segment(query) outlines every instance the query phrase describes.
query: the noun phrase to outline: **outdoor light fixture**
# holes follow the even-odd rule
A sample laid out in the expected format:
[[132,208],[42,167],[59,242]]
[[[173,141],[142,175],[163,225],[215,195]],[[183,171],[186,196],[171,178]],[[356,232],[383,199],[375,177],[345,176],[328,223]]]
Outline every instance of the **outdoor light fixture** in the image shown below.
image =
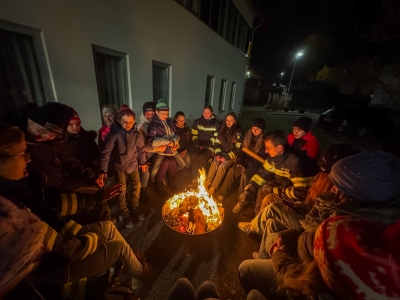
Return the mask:
[[302,52],[298,52],[295,57],[294,67],[293,68],[289,84],[285,100],[284,107],[286,106],[287,97],[288,97],[291,85],[291,83],[294,72],[297,60],[299,57],[303,56],[303,53]]
[[250,72],[248,71],[245,73],[248,75],[250,75]]
[[298,57],[304,56],[303,55],[303,53],[301,52],[299,52],[295,55]]
[[284,73],[283,72],[279,75],[281,75],[281,82],[284,74]]

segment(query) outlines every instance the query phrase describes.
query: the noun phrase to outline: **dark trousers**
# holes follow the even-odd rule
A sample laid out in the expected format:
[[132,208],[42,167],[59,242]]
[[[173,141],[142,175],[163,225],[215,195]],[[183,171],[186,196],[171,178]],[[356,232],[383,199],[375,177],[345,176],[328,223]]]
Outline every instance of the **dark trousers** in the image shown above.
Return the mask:
[[[139,204],[139,198],[141,185],[140,180],[139,172],[140,171],[136,170],[129,174],[121,172],[117,172],[116,181],[122,185],[121,192],[119,196],[119,211],[125,211],[128,209],[132,209],[136,208]],[[127,189],[127,185],[130,183],[132,186],[132,194],[126,198]]]
[[174,156],[165,156],[161,163],[160,167],[157,174],[155,178],[155,182],[162,182],[166,174],[170,178],[175,177],[176,175],[177,168],[177,164],[176,160]]
[[196,179],[200,176],[198,170],[204,168],[207,174],[209,166],[208,161],[213,155],[212,152],[208,149],[204,149],[200,150],[200,148],[197,153],[195,150],[192,160],[192,179]]
[[[252,177],[256,174],[260,167],[260,164],[253,164],[245,169],[245,171],[240,175],[240,179],[239,194],[241,194],[246,186],[250,181]],[[230,169],[226,176],[220,189],[220,195],[224,196],[225,197],[227,196],[236,178],[234,174],[233,169]]]

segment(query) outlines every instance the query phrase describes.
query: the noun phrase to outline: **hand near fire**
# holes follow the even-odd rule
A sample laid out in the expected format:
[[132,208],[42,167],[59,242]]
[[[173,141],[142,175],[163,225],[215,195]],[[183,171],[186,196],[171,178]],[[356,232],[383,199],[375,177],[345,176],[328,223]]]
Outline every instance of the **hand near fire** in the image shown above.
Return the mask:
[[187,151],[187,150],[185,150],[181,152],[180,155],[183,159],[186,155]]
[[122,184],[116,184],[114,185],[110,185],[104,188],[102,194],[102,202],[108,201],[110,199],[114,197],[119,195],[121,192]]
[[95,182],[100,188],[104,187],[105,183],[104,184],[105,179],[107,176],[107,174],[100,174],[99,173],[98,178],[96,178]]
[[244,166],[240,164],[235,165],[239,168],[241,168],[241,172],[239,173],[243,174],[245,170]]
[[138,166],[140,167],[140,168],[143,173],[147,171],[149,168],[147,164],[143,164]]
[[165,151],[167,146],[166,145],[162,145],[162,146],[155,147],[155,151],[158,152],[164,152]]
[[172,147],[172,151],[177,151],[179,147],[179,146],[180,145],[176,144]]

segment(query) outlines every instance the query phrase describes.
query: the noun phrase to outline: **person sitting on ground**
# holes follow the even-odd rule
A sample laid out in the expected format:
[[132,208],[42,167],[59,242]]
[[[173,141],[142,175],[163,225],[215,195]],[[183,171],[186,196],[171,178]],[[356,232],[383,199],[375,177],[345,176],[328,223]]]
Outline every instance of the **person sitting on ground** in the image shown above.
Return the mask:
[[[119,217],[125,227],[129,228],[133,226],[133,222],[132,218],[136,218],[144,221],[145,215],[139,206],[140,183],[139,168],[141,168],[143,172],[147,171],[145,144],[140,134],[135,128],[135,112],[130,109],[127,105],[122,105],[117,115],[117,122],[112,127],[104,142],[104,148],[101,152],[100,159],[100,173],[99,178],[106,179],[110,157],[113,156],[114,163],[114,167],[117,173],[116,179],[122,186],[121,194],[119,196]],[[130,197],[126,197],[127,187],[129,183],[132,185],[132,193]]]
[[79,159],[83,165],[92,169],[96,169],[99,155],[99,150],[98,146],[95,141],[97,135],[95,131],[87,131],[82,128],[81,124],[81,120],[76,111],[73,118],[71,118],[69,124],[67,128],[68,138],[66,142],[70,147],[73,156]]
[[[262,166],[260,162],[244,153],[245,152],[239,150],[236,161],[236,167],[232,167],[228,172],[219,190],[219,194],[217,198],[218,202],[222,203],[228,194],[229,190],[232,188],[235,178],[240,178],[239,194],[243,193],[250,180]],[[262,118],[257,118],[253,120],[251,129],[244,135],[243,143],[243,147],[245,147],[257,154],[264,159],[269,155],[265,153],[265,148],[263,138],[265,127],[265,120]]]
[[[121,283],[128,285],[128,289],[132,289],[132,278],[144,279],[154,273],[154,269],[141,257],[142,263],[138,261],[132,250],[111,222],[98,222],[85,226],[79,224],[71,220],[64,224],[60,218],[58,223],[53,221],[52,226],[38,218],[34,213],[18,200],[23,198],[20,189],[12,193],[8,193],[11,197],[7,200],[2,192],[0,199],[0,227],[6,233],[1,235],[0,242],[0,248],[2,252],[0,265],[8,265],[1,268],[0,285],[0,292],[4,293],[35,268],[34,273],[31,279],[39,292],[45,294],[47,299],[60,299],[63,292],[68,292],[68,287],[73,282],[78,283],[84,289],[86,281],[85,277],[92,276],[99,276],[112,267],[117,268],[123,265]],[[27,165],[29,158],[23,132],[18,127],[2,126],[0,132],[0,181],[10,184],[19,181],[28,176]],[[114,186],[104,190],[102,195],[104,201],[119,193],[120,186]],[[48,289],[47,284],[54,284],[56,289]],[[23,298],[11,295],[9,299],[21,299]],[[41,219],[46,219],[46,215],[41,215]],[[64,298],[74,295],[64,295]],[[55,213],[49,209],[48,213]],[[136,285],[141,282],[134,281]],[[79,292],[84,293],[83,289]]]
[[[334,185],[330,193],[319,195],[313,208],[301,222],[303,228],[293,228],[282,231],[276,235],[276,240],[270,240],[271,244],[266,246],[268,257],[273,255],[274,248],[285,246],[288,252],[296,255],[301,262],[314,260],[314,236],[317,229],[326,219],[341,215],[350,215],[358,218],[362,218],[381,223],[392,224],[400,221],[400,160],[391,154],[377,150],[363,152],[341,159],[333,165],[329,177]],[[244,261],[239,267],[239,274],[241,282],[246,290],[259,289],[268,298],[270,287],[266,284],[275,282],[276,274],[273,268],[271,259],[253,259]]]
[[293,123],[293,131],[287,137],[288,144],[294,148],[306,152],[306,155],[315,160],[318,160],[320,149],[319,143],[317,138],[313,135],[311,131],[312,119],[308,117],[302,116]]
[[[345,157],[359,153],[361,151],[354,146],[347,144],[332,145],[325,150],[319,163],[320,167],[320,171],[316,176],[309,190],[305,201],[299,201],[287,203],[278,202],[272,203],[261,209],[260,213],[250,222],[239,222],[237,227],[246,233],[256,233],[262,236],[259,252],[253,252],[253,258],[268,258],[267,252],[272,240],[276,239],[275,233],[291,228],[297,228],[301,227],[300,221],[304,219],[306,215],[312,208],[318,195],[329,192],[334,185],[329,178],[329,174],[331,170],[332,165]],[[263,201],[269,203],[268,197],[275,197],[271,194],[265,197]]]
[[189,152],[191,145],[190,132],[190,128],[186,123],[186,119],[185,115],[182,111],[178,111],[174,116],[175,126],[178,134],[180,138],[179,143],[180,146],[175,157],[178,167],[178,171],[182,169],[191,167],[191,158]]
[[178,190],[176,183],[176,169],[177,165],[176,160],[174,157],[179,147],[179,136],[177,133],[174,122],[169,116],[169,107],[163,99],[160,99],[156,105],[156,115],[152,120],[148,128],[146,143],[147,147],[154,147],[155,151],[153,162],[153,167],[161,166],[155,176],[153,174],[154,170],[151,171],[151,178],[155,177],[155,187],[158,194],[162,197],[168,195],[164,187],[164,178],[168,173],[169,182],[169,186],[175,194]]
[[264,197],[269,194],[273,194],[275,202],[281,202],[281,197],[286,197],[295,201],[300,200],[304,200],[315,176],[318,172],[318,164],[313,160],[294,149],[288,145],[286,139],[281,131],[274,131],[265,135],[264,140],[266,153],[269,155],[265,161],[262,168],[253,176],[250,182],[246,187],[244,192],[239,197],[239,201],[234,207],[232,211],[235,213],[239,213],[249,201],[250,197],[257,193],[255,209],[255,214],[259,213]]
[[226,173],[233,165],[242,146],[243,134],[241,128],[237,121],[237,117],[234,112],[230,112],[225,116],[225,121],[220,128],[216,137],[215,144],[214,160],[211,165],[207,176],[205,185],[211,195],[213,195],[215,190],[217,189],[224,178]]
[[208,162],[214,155],[214,148],[216,137],[219,131],[220,125],[213,113],[213,109],[211,105],[206,105],[203,110],[202,116],[194,121],[192,128],[191,133],[193,144],[196,149],[192,158],[192,181],[191,185],[196,187],[198,182],[199,170],[201,169],[208,170]]
[[[141,135],[143,140],[146,141],[147,131],[149,125],[151,121],[155,114],[156,108],[155,103],[151,102],[145,102],[143,105],[142,110],[137,127],[137,129]],[[143,173],[140,169],[141,186],[140,197],[140,202],[148,202],[149,200],[146,190],[149,182],[150,174],[149,170]],[[151,147],[148,150],[146,146],[146,152],[147,164],[150,165],[152,156],[155,148]]]
[[107,135],[111,130],[111,126],[115,123],[115,119],[117,115],[117,108],[111,105],[107,105],[103,107],[102,111],[103,121],[104,125],[99,129],[98,134],[98,145],[100,150],[102,150],[104,145],[104,140]]

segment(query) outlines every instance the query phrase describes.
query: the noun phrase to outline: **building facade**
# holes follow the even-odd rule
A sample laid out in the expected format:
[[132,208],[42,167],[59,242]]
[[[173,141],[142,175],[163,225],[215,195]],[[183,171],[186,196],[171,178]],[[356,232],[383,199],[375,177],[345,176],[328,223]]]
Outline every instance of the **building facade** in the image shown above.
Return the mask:
[[253,8],[248,0],[125,0],[118,1],[80,0],[63,1],[41,0],[0,1],[0,82],[1,111],[5,110],[26,102],[35,102],[40,105],[48,101],[57,101],[73,107],[80,115],[86,129],[98,129],[101,125],[101,106],[108,104],[121,105],[125,102],[139,114],[144,101],[156,101],[161,98],[167,100],[171,108],[171,115],[180,110],[185,112],[189,121],[199,117],[205,104],[211,104],[220,119],[229,111],[240,113],[254,19],[256,15]]

